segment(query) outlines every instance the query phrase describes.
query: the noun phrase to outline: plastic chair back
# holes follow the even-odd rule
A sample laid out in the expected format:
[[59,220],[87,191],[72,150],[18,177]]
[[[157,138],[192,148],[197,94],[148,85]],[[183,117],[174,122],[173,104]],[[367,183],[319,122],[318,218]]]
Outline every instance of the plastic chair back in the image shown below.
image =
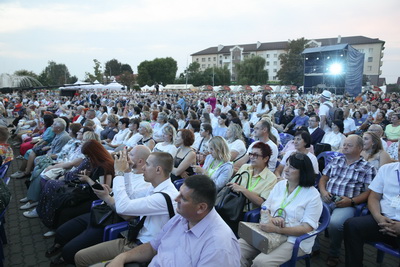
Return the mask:
[[254,209],[245,213],[244,216],[243,221],[247,222],[251,222],[258,223],[260,220],[260,214],[261,208],[256,208],[258,209]]
[[183,182],[184,184],[185,179],[178,179],[180,180],[175,180],[173,183],[177,190],[179,191],[181,186],[182,186]]
[[303,259],[307,260],[306,261],[306,266],[310,266],[310,258],[311,254],[307,254],[299,257],[297,257],[300,244],[303,240],[307,239],[316,235],[325,230],[328,226],[330,222],[330,214],[328,206],[324,203],[323,204],[323,208],[321,216],[319,220],[319,227],[315,230],[311,232],[298,237],[297,237],[293,248],[292,257],[289,261],[281,265],[286,267],[289,266],[296,266],[296,261]]
[[294,136],[290,134],[286,133],[279,133],[280,139],[281,139],[281,143],[283,146],[283,147],[290,141],[294,139]]
[[333,158],[340,156],[344,155],[343,154],[339,152],[330,151],[326,151],[321,153],[317,156],[318,163],[321,158],[324,159],[324,167],[325,167],[331,162]]
[[10,161],[6,163],[2,165],[1,164],[0,171],[0,179],[4,179],[5,176],[11,163],[11,161]]

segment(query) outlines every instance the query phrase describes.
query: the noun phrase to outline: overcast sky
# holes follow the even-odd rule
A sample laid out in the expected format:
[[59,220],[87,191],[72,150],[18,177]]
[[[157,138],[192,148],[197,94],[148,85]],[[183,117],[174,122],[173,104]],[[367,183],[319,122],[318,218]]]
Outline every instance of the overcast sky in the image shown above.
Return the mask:
[[71,74],[83,80],[87,71],[93,72],[93,59],[97,59],[103,64],[113,58],[130,65],[135,73],[141,61],[164,57],[173,57],[178,63],[178,76],[191,61],[190,54],[219,44],[226,45],[282,41],[304,37],[310,39],[361,35],[386,41],[381,75],[390,83],[394,83],[400,75],[400,35],[399,24],[400,0],[338,0],[334,1],[298,0],[203,0],[199,1],[183,0],[67,0],[63,1],[47,0],[0,0],[0,73],[10,73],[22,69],[33,71],[38,74],[46,67],[49,60],[66,64]]

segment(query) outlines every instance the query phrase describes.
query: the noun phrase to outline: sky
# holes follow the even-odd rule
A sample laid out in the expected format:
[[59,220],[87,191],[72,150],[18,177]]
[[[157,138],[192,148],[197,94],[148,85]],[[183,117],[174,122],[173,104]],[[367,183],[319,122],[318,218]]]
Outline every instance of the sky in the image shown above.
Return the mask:
[[285,41],[301,38],[312,39],[361,35],[386,41],[381,76],[386,78],[387,83],[395,83],[400,75],[400,31],[399,26],[400,0],[338,0],[334,1],[314,0],[250,0],[246,1],[232,0],[204,0],[200,1],[184,0],[54,0],[0,0],[0,73],[13,73],[17,70],[25,69],[39,74],[48,64],[50,60],[67,66],[71,75],[75,75],[82,81],[85,77],[85,72],[93,72],[93,59],[99,60],[102,64],[114,58],[123,63],[129,64],[136,74],[139,63],[157,58],[173,57],[178,63],[178,76],[191,62],[191,54],[213,46],[256,43]]

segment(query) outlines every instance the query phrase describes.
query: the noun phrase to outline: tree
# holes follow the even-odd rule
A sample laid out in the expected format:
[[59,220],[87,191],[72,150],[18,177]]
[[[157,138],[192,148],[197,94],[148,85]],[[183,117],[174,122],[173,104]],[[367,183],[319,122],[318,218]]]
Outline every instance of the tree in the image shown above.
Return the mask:
[[255,57],[248,58],[241,62],[235,64],[237,72],[237,79],[239,84],[265,84],[268,80],[268,72],[264,69],[266,63],[265,59],[259,56],[253,56]]
[[121,74],[122,72],[122,63],[120,63],[117,59],[113,59],[108,61],[105,63],[105,70],[104,74],[107,76],[117,76]]
[[59,85],[68,83],[70,76],[68,69],[65,64],[57,64],[57,63],[53,61],[49,61],[47,66],[41,73],[38,78],[39,81],[44,85],[49,85],[47,86],[55,85]]
[[203,71],[200,70],[200,64],[197,62],[192,62],[184,72],[180,74],[179,78],[175,79],[175,83],[186,83],[186,75],[188,79],[188,84],[193,84],[194,86],[209,85],[230,85],[230,73],[229,69],[225,66],[221,68],[216,67],[214,68],[208,68]]
[[177,70],[177,62],[172,58],[169,57],[165,58],[157,58],[152,61],[144,61],[139,64],[138,69],[138,82],[141,86],[154,84],[155,82],[164,84],[172,83],[174,82]]
[[135,79],[134,74],[128,71],[124,71],[121,75],[118,76],[118,82],[119,82],[123,85],[127,86],[128,89],[133,88],[133,87],[135,84]]
[[93,59],[93,61],[95,65],[93,68],[94,68],[94,74],[92,74],[88,72],[85,73],[85,81],[89,82],[93,82],[97,80],[97,81],[102,82],[103,80],[103,75],[101,63],[97,59]]
[[285,84],[287,85],[291,84],[299,86],[303,85],[304,67],[303,57],[301,53],[309,46],[307,46],[308,40],[303,38],[298,39],[290,41],[287,48],[285,53],[279,55],[279,58],[281,66],[280,70],[277,72],[277,76],[281,84]]
[[122,63],[121,68],[122,73],[127,72],[131,74],[133,74],[133,71],[130,65],[128,64],[123,64]]

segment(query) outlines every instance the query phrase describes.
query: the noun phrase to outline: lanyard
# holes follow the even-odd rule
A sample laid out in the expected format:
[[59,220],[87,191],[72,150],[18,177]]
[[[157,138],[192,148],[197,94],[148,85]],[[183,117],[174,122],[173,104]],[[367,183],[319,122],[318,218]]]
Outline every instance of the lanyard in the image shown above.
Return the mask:
[[250,184],[248,189],[251,193],[252,192],[259,182],[261,178],[262,177],[258,177],[258,178],[253,186],[252,177],[249,177]]
[[207,169],[207,172],[210,178],[214,173],[223,163],[222,160],[213,170],[212,166],[213,167],[215,160],[213,160],[213,161]]
[[288,201],[287,200],[288,196],[289,198],[288,187],[286,189],[285,193],[285,197],[282,201],[280,205],[279,212],[278,211],[278,216],[282,216],[283,211],[286,207],[287,206],[293,201],[301,190],[303,188],[300,186],[298,186],[293,197]]

